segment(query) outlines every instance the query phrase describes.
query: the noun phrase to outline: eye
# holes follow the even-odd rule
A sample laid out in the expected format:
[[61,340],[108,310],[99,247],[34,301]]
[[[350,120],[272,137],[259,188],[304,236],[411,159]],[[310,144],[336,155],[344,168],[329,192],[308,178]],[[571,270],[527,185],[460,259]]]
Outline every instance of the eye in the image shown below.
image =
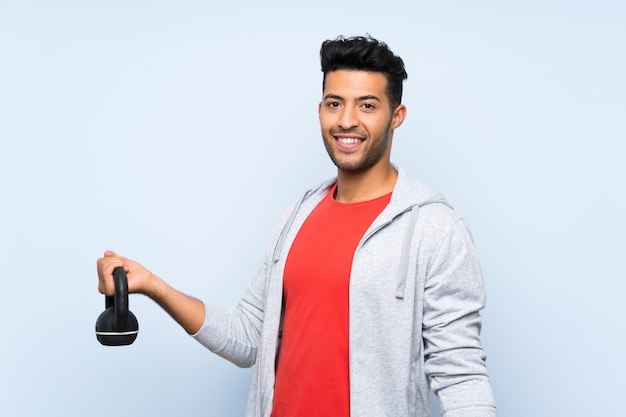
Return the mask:
[[340,105],[340,103],[336,101],[330,101],[326,103],[326,106],[330,108],[338,108]]
[[377,107],[374,104],[370,103],[363,103],[362,106],[365,110],[373,110]]

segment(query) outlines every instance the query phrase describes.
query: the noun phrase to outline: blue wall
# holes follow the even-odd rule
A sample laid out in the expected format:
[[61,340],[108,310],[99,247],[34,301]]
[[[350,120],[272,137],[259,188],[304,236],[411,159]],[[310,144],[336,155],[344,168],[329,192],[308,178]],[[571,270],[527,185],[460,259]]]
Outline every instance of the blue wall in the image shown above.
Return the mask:
[[616,1],[574,1],[476,2],[376,1],[312,2],[307,7],[279,1],[214,4],[199,1],[61,2],[0,1],[0,269],[2,273],[0,415],[106,416],[115,407],[116,416],[242,416],[251,374],[215,357],[190,338],[156,305],[140,295],[129,300],[141,328],[138,340],[131,347],[112,349],[98,345],[92,329],[105,304],[96,289],[95,259],[107,248],[138,260],[182,290],[212,303],[235,304],[262,260],[267,235],[280,210],[308,186],[335,174],[321,143],[316,113],[322,90],[317,51],[322,40],[340,35],[369,34],[386,41],[405,61],[409,75],[404,91],[409,118],[396,133],[392,159],[424,182],[443,192],[470,224],[481,257],[488,294],[483,339],[501,417],[616,415],[626,378],[623,346],[625,201],[623,160],[626,135],[626,5]]

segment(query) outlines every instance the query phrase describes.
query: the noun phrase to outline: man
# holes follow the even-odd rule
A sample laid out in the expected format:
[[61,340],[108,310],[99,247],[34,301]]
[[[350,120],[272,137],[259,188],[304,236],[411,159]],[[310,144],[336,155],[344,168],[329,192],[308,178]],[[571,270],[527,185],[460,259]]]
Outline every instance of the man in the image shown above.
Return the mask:
[[485,306],[482,278],[471,237],[461,218],[449,207],[443,197],[408,176],[389,161],[394,130],[405,120],[406,108],[401,102],[403,80],[407,78],[403,61],[389,50],[387,45],[370,37],[338,38],[322,44],[323,97],[318,110],[324,145],[337,170],[337,177],[307,191],[280,219],[271,237],[265,261],[236,309],[207,305],[176,290],[137,263],[108,251],[98,262],[99,291],[113,295],[112,270],[120,265],[127,271],[130,291],[149,295],[202,344],[215,353],[242,367],[256,366],[249,396],[246,416],[267,417],[429,416],[429,386],[438,395],[444,417],[494,417],[496,412],[479,337],[481,319],[478,312]]

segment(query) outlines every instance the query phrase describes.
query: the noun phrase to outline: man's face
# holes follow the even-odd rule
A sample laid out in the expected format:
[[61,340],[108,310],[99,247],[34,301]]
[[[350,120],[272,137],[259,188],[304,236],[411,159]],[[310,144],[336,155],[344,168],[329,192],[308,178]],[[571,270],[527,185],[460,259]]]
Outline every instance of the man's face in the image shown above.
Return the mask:
[[367,171],[373,167],[389,165],[393,130],[401,124],[407,111],[402,104],[392,110],[386,94],[387,81],[385,74],[352,70],[337,70],[326,74],[322,101],[319,106],[319,115],[322,134],[326,149],[331,159],[340,171],[357,173]]

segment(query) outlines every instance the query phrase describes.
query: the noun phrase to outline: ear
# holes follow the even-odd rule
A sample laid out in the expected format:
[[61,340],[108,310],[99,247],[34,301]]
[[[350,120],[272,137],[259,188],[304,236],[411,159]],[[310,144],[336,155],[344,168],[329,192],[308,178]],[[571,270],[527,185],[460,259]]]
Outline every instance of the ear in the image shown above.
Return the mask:
[[393,112],[392,117],[391,129],[394,129],[398,127],[402,124],[406,117],[406,106],[402,104],[399,104],[395,109]]

